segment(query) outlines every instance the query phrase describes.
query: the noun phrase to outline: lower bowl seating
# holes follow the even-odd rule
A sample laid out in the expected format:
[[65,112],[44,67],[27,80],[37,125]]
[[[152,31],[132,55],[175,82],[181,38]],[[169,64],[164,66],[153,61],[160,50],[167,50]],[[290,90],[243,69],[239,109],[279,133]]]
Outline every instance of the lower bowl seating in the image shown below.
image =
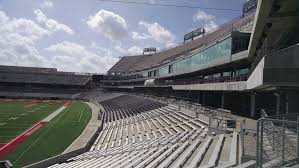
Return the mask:
[[[237,132],[212,136],[207,135],[208,130],[206,125],[193,117],[178,110],[178,107],[165,105],[152,101],[145,103],[148,99],[141,99],[135,96],[124,95],[100,102],[106,110],[106,116],[103,128],[89,152],[84,153],[68,160],[68,163],[62,163],[51,166],[52,168],[69,167],[89,167],[106,167],[104,168],[115,167],[137,168],[144,167],[160,167],[164,168],[169,167],[186,167],[190,168],[201,167],[226,167],[243,166],[238,164],[239,153],[240,154],[238,145],[239,137]],[[142,103],[145,107],[141,108]]]

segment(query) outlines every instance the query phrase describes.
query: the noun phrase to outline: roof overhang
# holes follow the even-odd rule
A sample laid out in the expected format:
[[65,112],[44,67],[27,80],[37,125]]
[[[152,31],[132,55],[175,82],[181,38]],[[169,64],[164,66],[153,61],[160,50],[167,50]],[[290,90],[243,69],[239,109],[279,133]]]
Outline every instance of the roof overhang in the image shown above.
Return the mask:
[[259,0],[257,7],[256,15],[254,21],[253,29],[250,40],[248,57],[251,58],[255,57],[257,51],[261,46],[265,38],[267,38],[267,48],[269,51],[284,48],[290,45],[294,45],[298,39],[299,11],[299,0]]

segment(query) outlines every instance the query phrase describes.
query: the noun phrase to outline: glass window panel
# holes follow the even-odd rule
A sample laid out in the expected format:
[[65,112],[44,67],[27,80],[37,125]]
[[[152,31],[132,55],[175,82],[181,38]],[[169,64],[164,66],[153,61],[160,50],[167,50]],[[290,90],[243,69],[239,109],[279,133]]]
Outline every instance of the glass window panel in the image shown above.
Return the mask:
[[[185,59],[180,61],[173,64],[173,72],[176,73],[189,72],[193,70],[194,68],[198,69],[201,65],[213,62],[214,61],[217,59],[231,56],[231,38],[229,38],[216,44],[198,53],[197,53],[191,57]],[[161,73],[165,74],[164,70],[161,70],[160,75]]]

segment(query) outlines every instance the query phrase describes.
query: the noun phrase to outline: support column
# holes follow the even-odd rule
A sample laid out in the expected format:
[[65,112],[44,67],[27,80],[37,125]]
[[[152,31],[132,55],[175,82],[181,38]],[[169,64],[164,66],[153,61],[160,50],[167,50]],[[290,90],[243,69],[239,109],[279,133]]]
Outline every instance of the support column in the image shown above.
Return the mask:
[[221,103],[221,108],[224,109],[225,109],[225,92],[222,92]]
[[286,111],[287,115],[289,113],[299,113],[299,92],[294,91],[292,92],[287,92],[286,95]]
[[285,105],[285,114],[288,114],[289,112],[289,95],[287,92],[285,95],[285,103],[284,101]]
[[251,118],[255,118],[256,116],[256,93],[252,92],[251,94],[250,92],[250,116]]
[[230,72],[230,77],[233,78],[234,76],[234,70]]
[[[274,93],[276,100],[276,104],[275,102],[276,106],[275,111],[275,115],[278,115],[283,114],[282,109],[282,96],[281,92],[276,92],[278,93]],[[269,113],[268,115],[270,115]]]
[[204,92],[202,92],[202,105],[205,106],[206,104],[206,93]]

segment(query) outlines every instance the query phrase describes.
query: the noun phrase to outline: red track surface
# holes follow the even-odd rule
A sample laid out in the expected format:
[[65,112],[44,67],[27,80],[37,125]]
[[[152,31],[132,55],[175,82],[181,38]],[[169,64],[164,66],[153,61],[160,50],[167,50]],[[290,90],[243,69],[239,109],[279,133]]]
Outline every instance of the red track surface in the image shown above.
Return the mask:
[[64,106],[67,107],[69,107],[70,106],[72,102],[70,101],[66,101],[68,102],[65,102]]
[[15,151],[18,146],[25,141],[35,132],[41,128],[49,122],[40,122],[38,123],[30,129],[28,130],[24,133],[13,140],[9,143],[8,144],[4,144],[4,146],[0,146],[0,159],[2,159],[12,152]]
[[7,144],[0,144],[0,149],[4,146]]

